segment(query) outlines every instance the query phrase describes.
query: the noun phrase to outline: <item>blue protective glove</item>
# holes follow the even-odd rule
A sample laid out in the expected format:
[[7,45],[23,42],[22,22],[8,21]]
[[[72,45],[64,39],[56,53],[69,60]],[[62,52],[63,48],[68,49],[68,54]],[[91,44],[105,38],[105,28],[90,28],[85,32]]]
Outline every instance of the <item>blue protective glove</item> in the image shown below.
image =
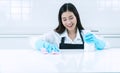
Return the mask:
[[88,33],[84,35],[84,41],[87,43],[94,43],[95,38],[96,39],[94,35],[92,33]]
[[94,43],[95,44],[95,48],[98,50],[100,50],[104,49],[105,45],[105,41],[104,43],[103,41],[96,38],[94,34],[90,33],[86,33],[88,34],[85,34],[84,39],[85,42],[89,44],[90,43]]
[[101,40],[97,39],[93,41],[95,41],[95,46],[97,50],[103,50],[105,47],[105,42]]
[[45,41],[39,40],[38,40],[35,45],[36,49],[41,51],[42,48],[45,48],[48,53],[55,52],[60,52],[59,48],[55,45],[53,44],[51,44]]

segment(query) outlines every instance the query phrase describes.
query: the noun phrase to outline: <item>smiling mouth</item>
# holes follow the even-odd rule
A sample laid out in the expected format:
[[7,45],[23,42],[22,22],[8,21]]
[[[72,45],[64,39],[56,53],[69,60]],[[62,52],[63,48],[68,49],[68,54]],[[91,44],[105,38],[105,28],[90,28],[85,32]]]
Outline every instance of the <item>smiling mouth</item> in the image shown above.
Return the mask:
[[74,25],[72,24],[68,25],[66,26],[68,27],[72,27]]

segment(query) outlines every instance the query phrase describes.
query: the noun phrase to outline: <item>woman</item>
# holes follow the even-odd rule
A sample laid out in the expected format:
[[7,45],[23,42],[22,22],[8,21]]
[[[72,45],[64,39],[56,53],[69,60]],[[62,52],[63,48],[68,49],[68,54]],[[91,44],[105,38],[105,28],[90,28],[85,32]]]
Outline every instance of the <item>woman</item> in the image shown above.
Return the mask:
[[55,30],[53,31],[51,31],[45,34],[40,36],[40,37],[33,41],[32,40],[32,44],[34,47],[35,48],[42,51],[50,53],[53,52],[59,52],[59,49],[84,49],[89,47],[89,49],[93,49],[91,48],[97,49],[99,50],[104,49],[105,45],[105,43],[103,41],[96,37],[96,35],[92,34],[92,33],[85,30],[84,29],[81,23],[79,15],[77,10],[75,6],[71,3],[66,3],[60,8],[59,12],[58,17],[59,24]]

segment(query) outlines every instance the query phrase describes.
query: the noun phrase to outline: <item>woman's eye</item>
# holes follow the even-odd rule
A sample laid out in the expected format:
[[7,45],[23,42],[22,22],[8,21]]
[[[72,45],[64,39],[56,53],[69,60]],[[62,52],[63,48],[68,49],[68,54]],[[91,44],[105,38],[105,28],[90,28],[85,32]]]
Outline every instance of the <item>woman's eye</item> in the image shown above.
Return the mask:
[[71,19],[73,19],[73,17],[68,18]]
[[63,21],[66,21],[68,19],[63,19]]

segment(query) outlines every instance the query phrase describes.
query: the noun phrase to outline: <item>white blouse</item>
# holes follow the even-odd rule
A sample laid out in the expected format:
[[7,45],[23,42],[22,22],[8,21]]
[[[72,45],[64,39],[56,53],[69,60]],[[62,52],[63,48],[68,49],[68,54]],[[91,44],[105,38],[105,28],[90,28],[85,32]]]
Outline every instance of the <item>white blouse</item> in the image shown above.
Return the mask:
[[[80,33],[77,28],[77,34],[75,39],[73,40],[72,40],[69,38],[66,30],[61,34],[56,33],[58,32],[53,31],[49,31],[49,32],[39,36],[35,37],[31,37],[30,40],[31,44],[34,49],[37,49],[35,47],[36,41],[41,40],[43,40],[56,45],[59,47],[59,45],[61,42],[61,38],[64,37],[65,37],[65,41],[64,39],[65,43],[78,44],[82,44],[83,43],[81,37],[80,38]],[[89,44],[85,42],[84,43],[84,50],[95,50],[94,44],[92,43],[93,44]],[[82,34],[83,37],[86,33],[91,32],[88,30],[82,30],[81,34]],[[95,35],[96,37],[104,41],[104,40],[99,37]]]

